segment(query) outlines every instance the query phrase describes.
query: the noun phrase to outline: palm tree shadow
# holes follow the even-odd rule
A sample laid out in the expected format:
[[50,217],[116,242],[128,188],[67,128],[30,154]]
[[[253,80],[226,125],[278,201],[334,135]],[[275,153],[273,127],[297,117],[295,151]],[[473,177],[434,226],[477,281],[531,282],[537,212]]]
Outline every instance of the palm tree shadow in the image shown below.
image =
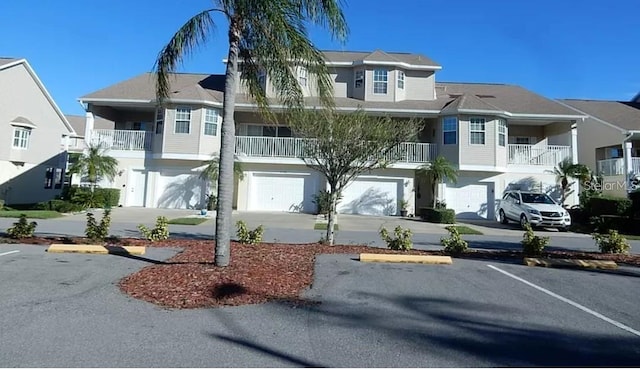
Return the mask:
[[206,184],[198,174],[193,174],[183,179],[174,181],[165,187],[164,191],[158,201],[158,206],[162,208],[175,208],[200,209],[205,206]]

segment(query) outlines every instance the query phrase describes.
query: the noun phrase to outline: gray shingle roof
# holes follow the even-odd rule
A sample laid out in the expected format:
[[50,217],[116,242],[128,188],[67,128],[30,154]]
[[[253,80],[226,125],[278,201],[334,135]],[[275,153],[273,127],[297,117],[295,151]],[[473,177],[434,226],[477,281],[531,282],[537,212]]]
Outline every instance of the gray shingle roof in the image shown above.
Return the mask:
[[10,58],[0,57],[0,67],[2,67],[2,66],[19,60],[21,59],[14,58]]
[[346,51],[322,51],[327,61],[332,62],[355,62],[364,60],[371,61],[379,61],[386,62],[390,61],[422,66],[441,66],[437,62],[421,54],[390,52],[385,52],[380,50],[376,50],[372,52],[368,51],[364,52]]
[[580,111],[616,126],[622,129],[631,130],[640,130],[640,103],[630,102],[591,100],[565,99],[561,99],[560,101]]
[[[69,115],[65,115],[67,120],[73,128],[76,133],[78,137],[84,137],[85,133],[85,116],[77,115]],[[114,129],[115,123],[98,116],[94,116],[94,129]]]
[[[461,109],[492,112],[503,111],[513,114],[530,115],[546,115],[581,116],[576,111],[557,102],[534,93],[519,86],[498,84],[458,83],[436,83],[437,99],[432,101],[412,100],[393,102],[372,102],[349,98],[336,98],[337,107],[354,108],[360,107],[372,109],[407,110],[432,110],[439,111],[446,107],[446,112],[452,112]],[[172,91],[171,98],[189,100],[222,102],[224,87],[224,75],[188,74],[175,74],[172,80]],[[152,73],[146,73],[81,97],[88,102],[93,99],[142,100],[151,102],[155,100],[155,81]],[[239,94],[236,102],[240,104],[251,104],[252,100],[243,94]],[[309,98],[308,105],[318,104],[317,99]]]

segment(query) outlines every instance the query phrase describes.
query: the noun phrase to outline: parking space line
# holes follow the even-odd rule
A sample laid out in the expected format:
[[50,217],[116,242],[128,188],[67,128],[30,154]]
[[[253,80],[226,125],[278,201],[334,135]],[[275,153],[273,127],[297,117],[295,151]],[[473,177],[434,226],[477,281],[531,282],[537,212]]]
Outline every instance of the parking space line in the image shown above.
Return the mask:
[[3,252],[5,253],[0,253],[0,257],[1,256],[7,255],[20,252],[19,250],[13,250],[15,251]]
[[635,335],[640,337],[640,332],[619,322],[609,318],[597,312],[579,304],[569,299],[559,295],[539,286],[519,277],[492,265],[487,265],[488,267],[514,279],[532,287],[542,292],[555,298],[571,305],[587,313],[596,317],[617,327]]

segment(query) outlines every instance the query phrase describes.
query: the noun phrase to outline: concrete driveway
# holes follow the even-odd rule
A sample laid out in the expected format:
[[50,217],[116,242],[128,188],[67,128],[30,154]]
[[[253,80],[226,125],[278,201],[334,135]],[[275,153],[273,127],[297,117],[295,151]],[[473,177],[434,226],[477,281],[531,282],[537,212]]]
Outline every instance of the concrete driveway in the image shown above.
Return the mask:
[[[48,254],[40,246],[0,245],[0,364],[6,367],[444,367],[550,367],[640,366],[640,296],[636,294],[640,269],[625,269],[618,273],[535,268],[493,262],[455,259],[451,266],[360,263],[348,255],[318,256],[314,285],[304,296],[319,303],[306,306],[293,306],[281,303],[212,309],[167,310],[124,296],[115,285],[121,277],[150,264],[144,260],[110,255]],[[150,249],[145,257],[151,260],[164,260],[174,252],[166,249]]]

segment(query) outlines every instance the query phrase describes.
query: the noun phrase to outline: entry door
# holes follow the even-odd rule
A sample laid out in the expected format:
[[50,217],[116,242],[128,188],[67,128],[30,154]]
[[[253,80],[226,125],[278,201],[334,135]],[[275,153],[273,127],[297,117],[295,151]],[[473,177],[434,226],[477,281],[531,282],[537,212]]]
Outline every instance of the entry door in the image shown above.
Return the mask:
[[146,187],[147,179],[147,173],[142,171],[134,170],[130,174],[130,180],[127,188],[127,206],[134,206],[143,207],[145,204]]

